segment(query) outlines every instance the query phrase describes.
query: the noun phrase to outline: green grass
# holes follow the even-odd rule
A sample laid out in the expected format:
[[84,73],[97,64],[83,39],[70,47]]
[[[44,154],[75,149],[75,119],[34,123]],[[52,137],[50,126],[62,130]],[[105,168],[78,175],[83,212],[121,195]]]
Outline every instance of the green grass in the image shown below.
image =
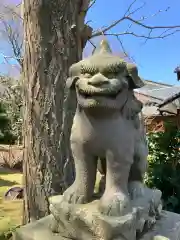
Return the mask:
[[95,191],[93,192],[97,193],[99,188],[99,183],[101,179],[101,175],[98,171],[96,177],[95,190],[94,188]]
[[0,240],[4,240],[5,239],[4,234],[5,232],[6,234],[21,224],[22,220],[22,200],[14,200],[12,201],[8,200],[4,200],[4,195],[7,190],[11,187],[14,186],[18,186],[22,184],[22,174],[8,170],[0,169]]
[[[9,238],[5,236],[8,236],[17,226],[21,225],[22,221],[22,200],[16,200],[10,201],[4,200],[4,195],[7,190],[11,187],[14,186],[18,186],[22,184],[22,175],[21,173],[13,172],[14,171],[7,169],[9,170],[1,169],[0,167],[0,240],[6,240]],[[95,192],[97,192],[100,179],[100,175],[98,172],[96,181]]]

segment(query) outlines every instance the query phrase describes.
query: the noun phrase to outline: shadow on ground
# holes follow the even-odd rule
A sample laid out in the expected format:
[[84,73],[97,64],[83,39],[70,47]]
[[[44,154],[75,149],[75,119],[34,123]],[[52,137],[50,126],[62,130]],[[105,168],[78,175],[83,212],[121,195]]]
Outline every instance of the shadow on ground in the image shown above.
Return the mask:
[[15,169],[13,169],[2,167],[0,165],[0,175],[13,174],[17,173],[21,173],[21,172]]
[[[21,200],[15,200],[11,201],[7,200],[4,199],[4,195],[8,189],[16,185],[21,185],[22,183],[22,175],[20,172],[0,167],[0,240],[7,240],[7,234],[13,230],[16,227],[22,224],[22,219],[23,201]],[[4,232],[6,234],[6,238],[4,234]]]
[[3,179],[0,177],[0,188],[1,186],[6,187],[10,187],[14,185],[19,184],[15,181],[11,181]]

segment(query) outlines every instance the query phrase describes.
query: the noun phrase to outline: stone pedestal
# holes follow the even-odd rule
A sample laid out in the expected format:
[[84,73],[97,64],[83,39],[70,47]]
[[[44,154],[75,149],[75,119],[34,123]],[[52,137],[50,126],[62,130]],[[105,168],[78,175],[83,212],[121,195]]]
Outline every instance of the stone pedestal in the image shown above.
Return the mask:
[[117,217],[102,215],[98,209],[99,200],[92,201],[91,203],[85,204],[69,204],[63,201],[63,196],[56,196],[50,199],[51,205],[50,204],[51,215],[33,223],[22,227],[14,233],[14,240],[59,240],[63,239],[86,240],[122,240],[126,239],[131,240],[150,240],[154,239],[159,240],[167,239],[172,240],[180,240],[180,215],[168,212],[161,211],[161,192],[157,190],[151,190],[145,187],[145,194],[143,198],[139,198],[134,201],[131,201],[132,211],[122,216]]
[[58,233],[62,236],[67,238],[74,239],[82,240],[87,239],[103,239],[105,240],[118,238],[121,239],[135,240],[138,236],[144,232],[149,230],[155,223],[158,218],[161,211],[161,191],[157,190],[152,190],[148,188],[144,188],[144,196],[131,201],[132,210],[121,216],[116,217],[112,216],[102,215],[99,210],[99,200],[93,201],[87,204],[69,204],[63,200],[63,196],[56,196],[50,199],[50,211],[54,217],[54,221],[52,221],[51,230],[54,232]]
[[[137,239],[142,240],[180,240],[180,215],[174,213],[163,211],[162,210],[161,219],[157,221],[153,228],[139,238]],[[50,215],[50,216],[44,218],[38,221],[28,225],[24,226],[19,229],[14,233],[13,240],[67,240],[69,239],[63,237],[58,234],[54,234],[50,229],[50,224],[53,218],[54,217]],[[117,237],[112,240],[117,240],[124,239],[124,238]],[[105,240],[109,238],[104,238],[106,239],[100,238],[103,240]],[[86,238],[84,238],[84,240],[89,240]]]

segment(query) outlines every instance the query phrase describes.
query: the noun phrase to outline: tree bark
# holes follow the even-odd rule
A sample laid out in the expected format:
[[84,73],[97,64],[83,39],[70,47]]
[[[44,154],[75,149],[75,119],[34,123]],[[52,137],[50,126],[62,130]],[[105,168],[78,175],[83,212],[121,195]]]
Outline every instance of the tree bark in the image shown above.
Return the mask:
[[[43,0],[24,0],[24,24],[25,52],[23,65],[24,75],[24,168],[23,166],[24,176],[25,193],[24,200],[24,224],[36,220],[49,214],[49,204],[48,197],[52,195],[61,194],[70,183],[65,182],[69,178],[64,178],[64,169],[71,169],[70,174],[73,175],[72,158],[69,146],[69,136],[72,123],[72,118],[76,104],[75,96],[64,98],[64,87],[70,65],[79,60],[82,55],[82,42],[81,33],[85,15],[84,6],[82,6],[82,0],[55,0],[51,1]],[[63,113],[64,100],[69,111]],[[71,175],[69,180],[73,181]],[[86,7],[89,1],[86,1]]]

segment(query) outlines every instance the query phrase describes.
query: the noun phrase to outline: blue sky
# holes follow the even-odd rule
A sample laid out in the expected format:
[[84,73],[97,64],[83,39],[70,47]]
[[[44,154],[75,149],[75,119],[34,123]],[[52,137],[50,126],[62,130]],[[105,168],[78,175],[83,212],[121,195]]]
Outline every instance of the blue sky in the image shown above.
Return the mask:
[[[179,45],[180,41],[180,32],[175,35],[173,35],[165,39],[150,40],[144,45],[144,39],[141,39],[130,36],[121,37],[126,50],[133,58],[138,66],[140,76],[149,80],[173,84],[178,84],[176,78],[176,74],[173,73],[174,69],[180,62],[180,49]],[[179,8],[180,10],[180,0],[175,0],[157,1],[152,4],[152,0],[144,0],[146,3],[145,7],[136,13],[133,17],[137,19],[143,16],[150,16],[160,10],[166,9],[170,7],[169,11],[160,13],[155,17],[150,17],[144,22],[147,24],[152,26],[163,25],[180,25]],[[96,4],[89,10],[86,21],[91,21],[90,24],[94,29],[99,29],[103,26],[107,25],[113,21],[122,17],[132,0],[96,0]],[[118,53],[122,51],[120,44],[115,37],[109,37],[110,44],[114,52]],[[111,33],[124,32],[128,25],[128,21],[120,24],[111,30]],[[139,34],[148,34],[147,30],[140,27],[134,26],[132,29]],[[11,52],[7,44],[1,42],[0,53],[3,49],[6,54]],[[2,64],[3,58],[0,54],[0,72],[5,72],[6,68],[4,64]],[[89,55],[92,49],[89,43],[85,50],[85,55]],[[143,4],[141,0],[137,0],[135,8]],[[93,39],[93,43],[97,43],[100,39]],[[158,30],[154,33],[160,33]],[[19,0],[12,1],[19,2]]]
[[[139,72],[140,76],[146,79],[154,81],[158,81],[173,84],[178,84],[176,78],[176,74],[173,73],[174,69],[180,62],[180,32],[166,39],[150,40],[144,45],[144,40],[130,36],[126,36],[121,38],[124,44],[126,50],[134,59],[139,68]],[[137,19],[142,16],[150,16],[155,13],[159,10],[167,9],[167,7],[170,7],[169,11],[160,13],[155,17],[151,17],[145,21],[145,23],[152,26],[163,25],[169,26],[170,25],[180,25],[180,0],[175,0],[157,1],[147,0],[145,7],[133,16]],[[132,0],[97,0],[95,5],[91,8],[88,14],[87,19],[93,21],[89,24],[95,29],[101,28],[102,26],[107,25],[113,21],[121,17],[128,7]],[[114,37],[109,38],[111,46],[114,52],[118,52],[122,51],[120,44]],[[110,31],[113,33],[122,32],[126,30],[127,26],[127,21],[126,23],[120,24],[115,28]],[[140,34],[148,33],[146,30],[140,27],[134,27],[133,29]],[[142,1],[137,0],[137,4],[133,7],[139,7],[142,3]],[[90,46],[87,46],[85,51],[87,55],[90,51]],[[158,29],[157,33],[160,33]]]

